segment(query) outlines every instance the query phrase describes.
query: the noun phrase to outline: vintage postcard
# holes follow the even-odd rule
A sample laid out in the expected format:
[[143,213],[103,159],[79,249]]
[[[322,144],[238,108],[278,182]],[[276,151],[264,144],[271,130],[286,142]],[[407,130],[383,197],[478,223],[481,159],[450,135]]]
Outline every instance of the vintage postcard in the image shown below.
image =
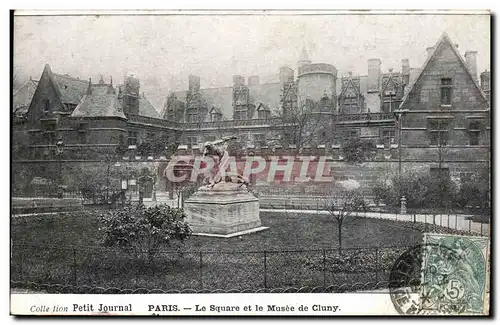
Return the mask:
[[491,15],[489,11],[281,11],[277,10],[229,11],[18,11],[12,11],[10,289],[11,315],[287,316],[392,315],[486,316],[490,314],[491,163],[490,58]]

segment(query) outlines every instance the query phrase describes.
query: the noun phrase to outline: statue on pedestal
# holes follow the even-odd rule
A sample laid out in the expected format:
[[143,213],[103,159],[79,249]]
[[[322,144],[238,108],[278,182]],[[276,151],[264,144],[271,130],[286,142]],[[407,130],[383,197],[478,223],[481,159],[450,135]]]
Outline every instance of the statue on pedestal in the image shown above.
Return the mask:
[[211,156],[214,160],[215,164],[209,176],[205,178],[204,183],[208,182],[207,187],[212,189],[217,184],[222,182],[237,183],[241,186],[250,184],[244,176],[237,172],[230,173],[226,172],[229,162],[228,146],[230,141],[238,138],[234,136],[228,136],[218,140],[206,142],[204,145],[204,149],[203,156]]

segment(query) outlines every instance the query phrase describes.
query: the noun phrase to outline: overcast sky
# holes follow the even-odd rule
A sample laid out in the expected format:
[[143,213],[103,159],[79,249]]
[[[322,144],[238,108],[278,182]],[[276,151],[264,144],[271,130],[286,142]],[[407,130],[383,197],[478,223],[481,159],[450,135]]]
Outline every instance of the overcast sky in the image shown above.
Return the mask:
[[187,89],[189,73],[201,76],[201,87],[231,86],[233,74],[250,75],[260,75],[262,83],[277,81],[279,66],[287,65],[296,70],[296,64],[304,39],[308,47],[313,61],[334,64],[341,74],[350,71],[364,76],[367,72],[367,60],[371,58],[381,58],[384,72],[393,67],[395,71],[401,71],[401,59],[409,58],[411,67],[421,67],[426,57],[426,47],[433,46],[445,30],[454,43],[458,43],[461,55],[468,50],[478,50],[478,72],[489,69],[490,59],[490,17],[485,15],[289,15],[213,15],[97,16],[16,16],[14,20],[14,70],[16,74],[16,83],[27,80],[31,76],[36,79],[40,77],[44,64],[49,63],[53,72],[86,79],[90,77],[97,82],[100,74],[108,81],[111,75],[116,83],[122,83],[126,72],[133,72],[141,79],[141,89],[160,111],[169,91]]

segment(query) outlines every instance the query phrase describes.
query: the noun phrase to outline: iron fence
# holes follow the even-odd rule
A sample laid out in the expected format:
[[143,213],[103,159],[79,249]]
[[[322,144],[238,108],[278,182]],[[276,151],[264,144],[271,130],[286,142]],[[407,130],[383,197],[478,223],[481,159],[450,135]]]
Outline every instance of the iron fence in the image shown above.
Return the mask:
[[346,287],[357,288],[366,283],[377,284],[388,281],[390,269],[396,260],[408,247],[383,247],[330,249],[242,251],[225,252],[205,251],[161,251],[151,260],[129,255],[118,249],[100,247],[83,249],[74,247],[44,246],[22,243],[14,243],[11,252],[11,280],[15,283],[24,283],[78,287],[86,286],[90,287],[132,289],[143,288],[148,290],[159,289],[167,291],[178,290],[248,290],[269,290],[288,287]]

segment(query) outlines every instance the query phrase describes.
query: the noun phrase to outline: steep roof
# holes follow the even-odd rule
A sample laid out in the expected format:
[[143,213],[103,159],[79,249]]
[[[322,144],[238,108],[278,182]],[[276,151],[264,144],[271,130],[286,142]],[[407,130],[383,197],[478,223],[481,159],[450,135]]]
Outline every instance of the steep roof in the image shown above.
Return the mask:
[[81,101],[72,113],[71,117],[116,117],[125,118],[122,108],[116,94],[113,90],[112,86],[108,85],[97,86],[91,84],[90,89],[84,96]]
[[221,110],[218,108],[214,106],[210,109],[209,113],[212,114],[222,114]]
[[462,66],[466,71],[472,80],[477,89],[480,93],[484,100],[488,102],[488,100],[486,96],[479,85],[477,80],[473,76],[471,72],[457,48],[451,40],[445,31],[441,36],[434,47],[431,53],[427,58],[417,76],[411,84],[410,84],[408,93],[406,92],[399,107],[401,108],[406,102],[415,85],[416,85],[426,69],[429,64],[433,59],[440,48],[445,42],[449,44]]
[[158,112],[151,103],[148,99],[143,96],[139,98],[139,115],[155,118],[160,118],[160,116]]
[[[208,107],[214,106],[221,110],[225,117],[232,117],[233,95],[233,87],[220,87],[218,88],[209,88],[201,89],[200,92]],[[250,95],[255,104],[262,103],[271,108],[276,108],[280,106],[281,85],[278,83],[267,83],[265,84],[260,84],[249,87]],[[187,91],[177,91],[172,93],[181,101],[185,103]]]
[[63,75],[52,73],[55,83],[59,89],[61,96],[61,101],[66,104],[66,103],[73,104],[78,104],[87,91],[88,85],[87,81],[71,77],[68,75]]
[[310,58],[306,45],[304,40],[301,52],[299,57],[299,61],[310,61]]
[[18,114],[22,114],[26,113],[28,109],[38,84],[38,81],[34,80],[30,76],[30,79],[13,94],[12,110]]

